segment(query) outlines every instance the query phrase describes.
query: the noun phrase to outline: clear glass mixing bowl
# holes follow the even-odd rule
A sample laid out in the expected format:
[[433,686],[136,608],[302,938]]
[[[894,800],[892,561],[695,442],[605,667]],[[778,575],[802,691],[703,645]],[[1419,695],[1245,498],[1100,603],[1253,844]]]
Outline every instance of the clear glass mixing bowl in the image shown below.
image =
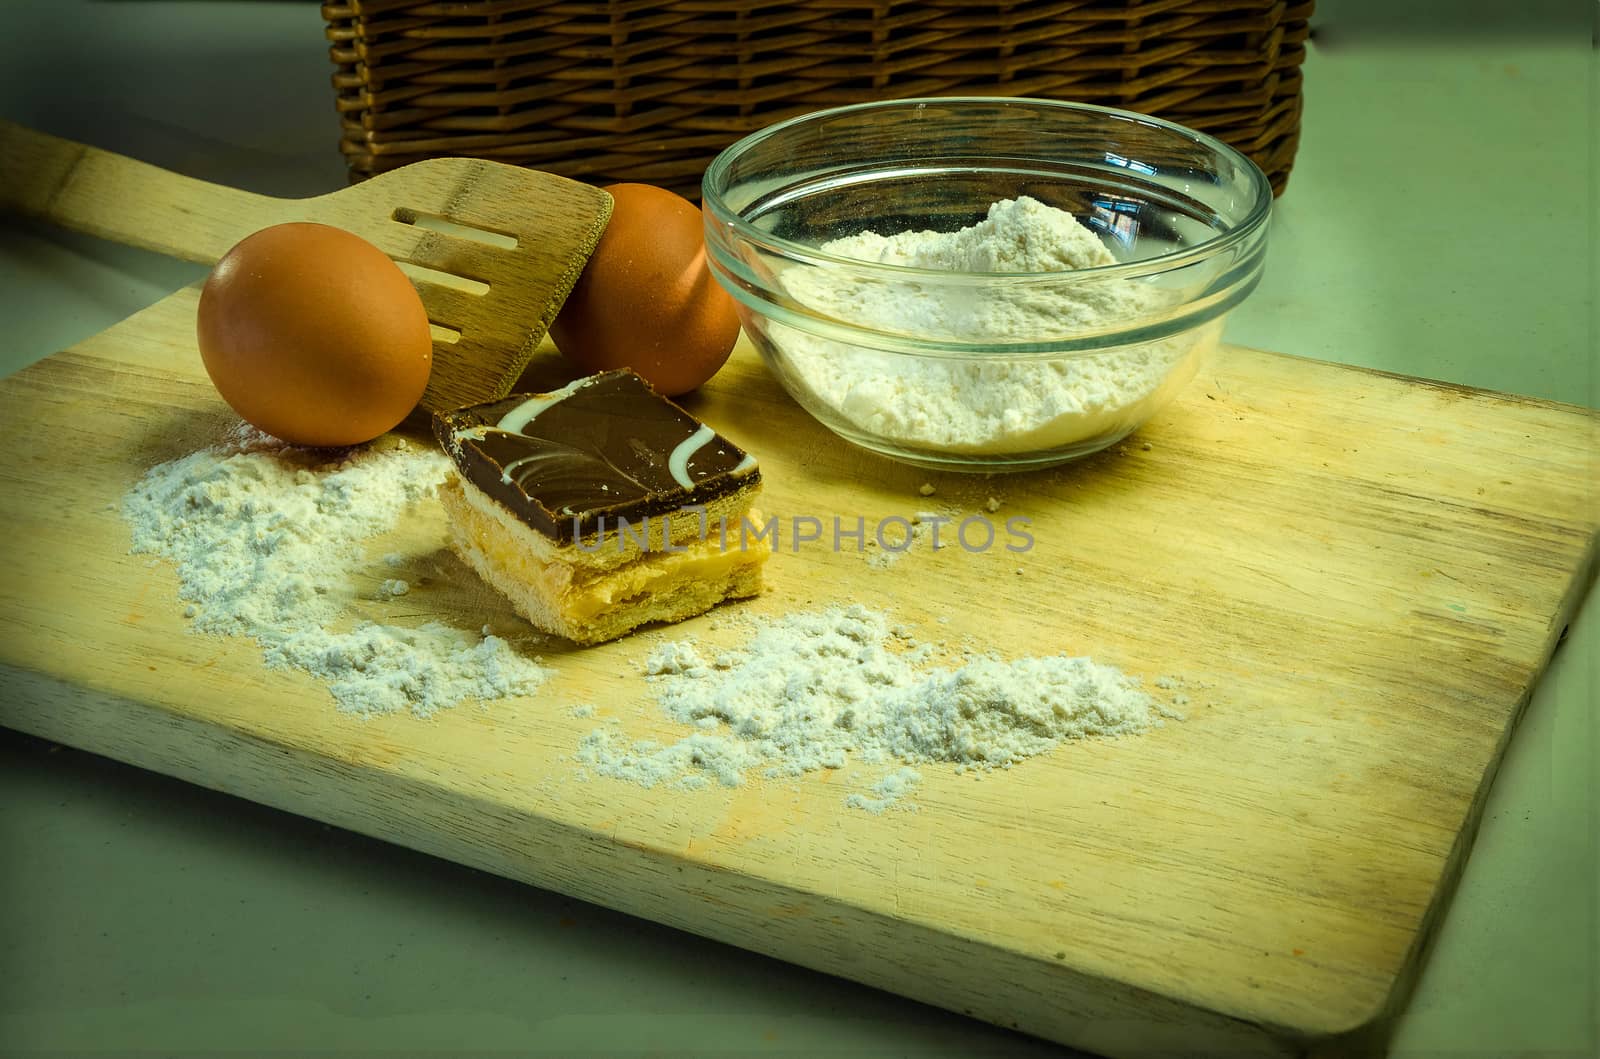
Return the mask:
[[[1011,98],[928,98],[847,106],[787,120],[740,140],[716,157],[702,181],[706,244],[713,273],[736,300],[745,331],[788,393],[832,431],[868,449],[921,466],[987,472],[1035,468],[1060,463],[1115,444],[1167,404],[1219,340],[1225,316],[1260,281],[1272,194],[1266,178],[1245,156],[1210,136],[1148,116],[1079,104]],[[1070,213],[1106,246],[1109,263],[1067,271],[949,270],[861,259],[859,250],[829,245],[860,233],[952,232],[983,222],[992,204],[1023,197]]]

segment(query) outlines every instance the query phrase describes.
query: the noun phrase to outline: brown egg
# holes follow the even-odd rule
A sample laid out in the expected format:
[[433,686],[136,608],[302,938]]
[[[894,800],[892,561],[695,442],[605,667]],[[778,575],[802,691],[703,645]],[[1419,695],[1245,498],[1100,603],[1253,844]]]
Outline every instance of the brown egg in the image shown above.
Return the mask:
[[202,290],[197,319],[198,344],[207,371],[220,394],[238,414],[261,430],[292,443],[310,446],[344,446],[371,440],[400,423],[420,399],[432,369],[432,344],[427,315],[417,291],[393,261],[367,241],[338,228],[312,223],[287,223],[263,229],[242,240],[217,263]]
[[699,386],[722,368],[738,337],[740,326],[732,299],[716,282],[707,266],[700,210],[681,196],[649,185],[625,183],[606,187],[615,202],[612,217],[585,269],[550,330],[557,347],[570,360],[589,374],[626,367],[638,373],[665,395],[680,395]]

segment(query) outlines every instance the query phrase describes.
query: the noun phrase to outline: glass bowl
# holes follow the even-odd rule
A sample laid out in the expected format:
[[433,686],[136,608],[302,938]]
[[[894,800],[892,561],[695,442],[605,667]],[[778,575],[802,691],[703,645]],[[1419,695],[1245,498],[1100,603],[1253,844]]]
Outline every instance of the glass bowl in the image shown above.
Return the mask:
[[1268,180],[1249,159],[1211,136],[1143,115],[1086,105],[1013,98],[927,98],[870,103],[820,111],[774,125],[730,145],[707,169],[703,182],[706,247],[713,274],[734,297],[746,333],[788,393],[829,429],[863,447],[922,467],[987,472],[1041,468],[1074,459],[1118,442],[1166,405],[1218,342],[1226,315],[1261,278],[1271,197]]

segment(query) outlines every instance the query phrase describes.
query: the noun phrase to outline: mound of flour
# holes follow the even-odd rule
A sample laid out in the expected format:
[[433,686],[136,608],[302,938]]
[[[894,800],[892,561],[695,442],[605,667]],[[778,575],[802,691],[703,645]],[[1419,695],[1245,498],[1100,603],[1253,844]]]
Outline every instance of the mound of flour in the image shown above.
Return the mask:
[[[1221,322],[1187,335],[1101,353],[1029,360],[965,358],[957,360],[886,353],[773,322],[768,334],[799,379],[819,400],[860,429],[903,445],[952,452],[999,454],[1058,448],[1132,429],[1193,373],[1177,370],[1202,345],[1216,342]],[[791,297],[822,315],[877,331],[967,343],[1035,343],[1111,330],[1163,308],[1171,296],[1136,281],[1069,276],[1075,271],[1116,263],[1108,248],[1069,213],[1025,196],[993,203],[982,222],[953,232],[917,231],[885,236],[869,230],[822,244],[828,253],[873,262],[950,272],[1062,273],[1065,282],[1053,285],[991,278],[965,285],[929,287],[914,278],[869,280],[825,268],[795,267],[782,273],[781,281]]]
[[410,628],[365,621],[345,631],[333,631],[364,582],[378,583],[377,598],[386,601],[405,594],[393,572],[399,556],[369,562],[363,555],[369,541],[391,530],[416,503],[432,496],[450,468],[442,454],[394,441],[351,450],[339,456],[289,446],[254,430],[242,429],[230,441],[154,467],[123,497],[122,512],[132,529],[132,550],[173,561],[193,630],[204,633],[251,637],[261,644],[268,665],[301,669],[326,681],[340,709],[364,714],[409,710],[424,715],[469,698],[483,700],[531,692],[543,682],[547,671],[494,636],[468,633],[433,622]]
[[920,777],[909,765],[953,761],[961,770],[1008,767],[1068,740],[1137,733],[1159,722],[1160,709],[1137,682],[1111,667],[1075,657],[975,658],[954,669],[933,664],[934,647],[894,633],[886,616],[858,605],[756,621],[747,644],[736,650],[704,654],[691,640],[667,642],[648,655],[646,672],[665,715],[696,730],[671,743],[629,739],[605,727],[584,736],[577,757],[591,772],[650,786],[669,782],[685,788],[743,784],[747,773],[780,778],[857,763],[889,769],[870,797],[854,796],[846,804],[881,811],[909,791]]

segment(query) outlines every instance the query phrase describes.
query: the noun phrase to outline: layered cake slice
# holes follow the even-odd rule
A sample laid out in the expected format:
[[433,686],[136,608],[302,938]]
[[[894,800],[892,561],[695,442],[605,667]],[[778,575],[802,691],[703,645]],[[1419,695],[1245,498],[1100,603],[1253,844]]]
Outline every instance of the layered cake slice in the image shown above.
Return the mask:
[[761,521],[750,505],[762,479],[754,458],[659,394],[630,370],[583,378],[551,393],[519,395],[434,416],[434,432],[459,472],[441,489],[454,551],[535,626],[582,644],[604,642],[646,623],[678,621],[703,612],[726,599],[756,595],[760,590],[767,551],[757,540],[746,547],[741,520]]

